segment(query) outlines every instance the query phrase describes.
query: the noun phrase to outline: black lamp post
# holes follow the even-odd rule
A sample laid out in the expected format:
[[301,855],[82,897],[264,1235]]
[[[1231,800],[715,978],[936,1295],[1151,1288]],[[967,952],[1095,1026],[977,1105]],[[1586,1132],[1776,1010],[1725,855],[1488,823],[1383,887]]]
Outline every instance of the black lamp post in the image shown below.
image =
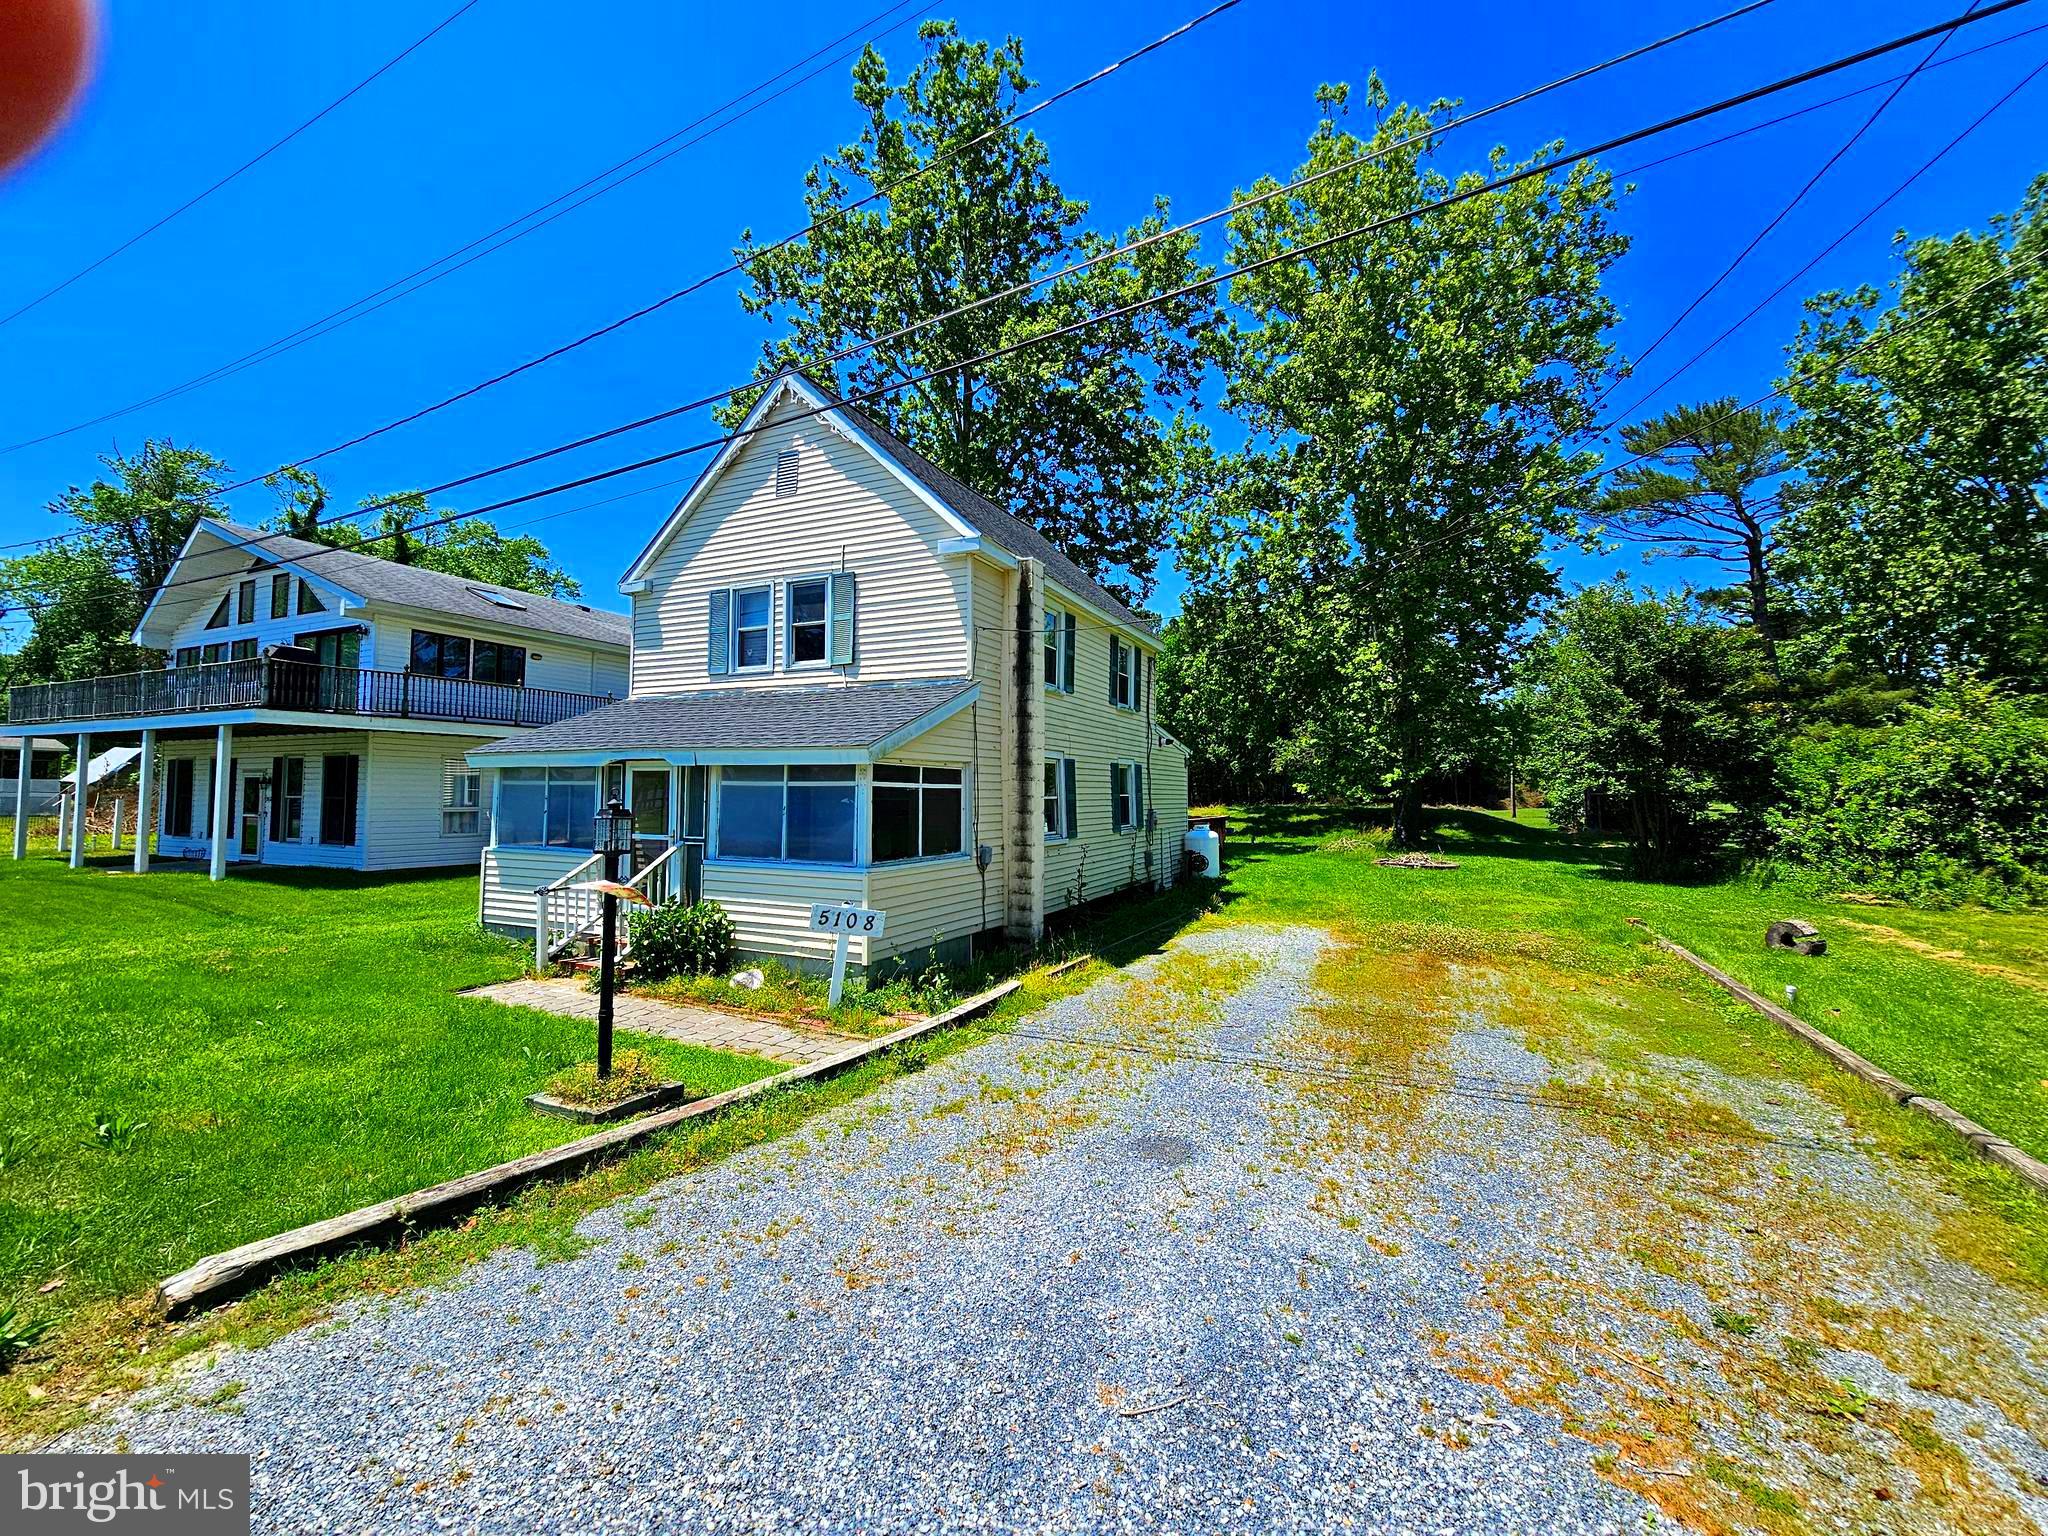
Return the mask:
[[[600,961],[600,999],[598,1015],[597,1074],[600,1080],[610,1076],[612,1060],[613,998],[618,898],[610,889],[602,894],[602,947]],[[604,859],[605,885],[617,886],[621,856],[631,850],[633,833],[632,814],[614,797],[595,818],[596,849]]]

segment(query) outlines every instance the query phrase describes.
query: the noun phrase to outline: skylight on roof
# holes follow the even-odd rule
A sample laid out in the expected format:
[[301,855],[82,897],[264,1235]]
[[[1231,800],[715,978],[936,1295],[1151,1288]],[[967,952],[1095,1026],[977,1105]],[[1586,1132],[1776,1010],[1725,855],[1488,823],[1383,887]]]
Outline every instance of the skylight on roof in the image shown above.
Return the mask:
[[525,611],[526,605],[506,594],[478,587],[472,586],[466,589],[474,595],[501,608],[517,611]]

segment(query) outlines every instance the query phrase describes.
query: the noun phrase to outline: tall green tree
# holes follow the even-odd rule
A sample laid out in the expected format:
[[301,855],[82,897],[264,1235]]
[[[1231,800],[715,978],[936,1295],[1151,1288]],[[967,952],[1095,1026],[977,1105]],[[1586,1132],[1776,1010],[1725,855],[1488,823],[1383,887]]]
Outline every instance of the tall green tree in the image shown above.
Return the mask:
[[47,509],[65,522],[62,543],[0,563],[0,606],[27,613],[33,627],[7,669],[11,683],[71,678],[142,669],[160,663],[160,654],[135,645],[129,638],[152,593],[163,582],[199,517],[218,514],[220,487],[228,467],[204,451],[149,439],[137,454],[102,456],[107,473],[87,486],[70,486]]
[[[792,362],[825,370],[824,358],[861,341],[881,344],[830,369],[848,394],[901,383],[1113,308],[1173,290],[1205,275],[1192,234],[1159,239],[1130,254],[1017,293],[1008,290],[1167,227],[1167,206],[1113,237],[1087,228],[1088,204],[1067,196],[1052,176],[1046,145],[1028,129],[1002,126],[1034,88],[1016,37],[999,46],[963,39],[952,22],[926,21],[921,59],[897,82],[872,45],[855,65],[852,97],[866,118],[859,137],[823,157],[805,178],[805,203],[814,230],[801,242],[761,249],[747,232],[734,254],[747,263],[743,305],[781,328],[764,349],[761,372]],[[1201,367],[1195,338],[1213,320],[1214,302],[1194,294],[896,391],[866,407],[937,464],[1030,522],[1091,573],[1132,597],[1149,592],[1167,521],[1156,499],[1170,467],[1169,406],[1193,399]],[[985,298],[992,301],[908,337],[886,339],[906,326]],[[880,187],[888,196],[856,209],[851,206]]]
[[[1794,345],[1786,388],[1798,411],[1791,436],[1805,471],[1800,505],[1786,527],[1786,568],[1801,608],[1803,661],[1814,668],[1843,664],[1913,686],[1963,674],[2037,690],[2048,675],[2048,220],[2048,175],[2034,181],[2016,214],[1995,218],[1986,232],[1904,242],[1889,310],[1874,287],[1817,295]],[[1849,358],[1849,350],[1875,338],[1877,343]]]
[[1620,470],[1588,511],[1596,534],[1644,544],[1679,556],[1712,558],[1740,582],[1735,605],[1757,637],[1768,665],[1776,670],[1781,626],[1774,589],[1778,526],[1786,511],[1782,497],[1792,460],[1785,426],[1774,411],[1741,405],[1732,397],[1674,408],[1649,421],[1622,428],[1625,452],[1643,459]]
[[1584,590],[1558,606],[1519,664],[1520,712],[1531,741],[1530,763],[1556,815],[1572,826],[1594,795],[1621,814],[1638,867],[1667,871],[1712,854],[1728,836],[1751,836],[1760,826],[1772,785],[1767,722],[1746,688],[1756,669],[1756,637],[1709,620],[1690,598],[1637,595],[1617,583]]
[[329,495],[313,472],[287,465],[265,480],[277,499],[277,511],[267,526],[278,532],[404,564],[412,564],[479,582],[561,598],[579,596],[580,584],[554,561],[548,546],[531,535],[508,537],[486,519],[468,518],[446,523],[447,511],[431,508],[424,492],[412,491],[363,499],[358,513],[377,512],[375,529],[365,529],[352,519],[321,520]]
[[1417,840],[1424,778],[1461,761],[1489,697],[1503,687],[1519,630],[1555,587],[1544,544],[1572,532],[1571,497],[1593,458],[1566,445],[1589,429],[1614,312],[1600,285],[1628,242],[1614,228],[1611,178],[1585,162],[1409,218],[1410,209],[1473,188],[1517,163],[1497,148],[1482,169],[1442,171],[1431,131],[1451,107],[1392,107],[1375,75],[1365,93],[1378,125],[1364,137],[1347,126],[1347,87],[1319,91],[1322,114],[1296,177],[1322,175],[1310,186],[1232,216],[1231,260],[1258,261],[1383,220],[1383,227],[1236,279],[1229,295],[1237,317],[1217,351],[1227,373],[1226,403],[1248,429],[1247,447],[1222,468],[1228,491],[1191,517],[1180,548],[1194,601],[1232,605],[1271,630],[1272,660],[1236,686],[1272,691],[1265,718],[1287,722],[1273,762],[1287,777],[1322,796],[1392,796],[1396,842]]

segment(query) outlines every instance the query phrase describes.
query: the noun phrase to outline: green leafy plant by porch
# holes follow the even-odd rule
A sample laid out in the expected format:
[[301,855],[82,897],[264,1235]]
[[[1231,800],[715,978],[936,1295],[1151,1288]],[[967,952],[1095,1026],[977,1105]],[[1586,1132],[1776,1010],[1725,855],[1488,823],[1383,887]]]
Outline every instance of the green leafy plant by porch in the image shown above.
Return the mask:
[[628,1049],[615,1054],[609,1077],[598,1078],[595,1060],[579,1061],[548,1079],[545,1092],[564,1103],[593,1108],[608,1106],[639,1094],[649,1092],[671,1081],[662,1063],[645,1051]]
[[700,901],[691,905],[668,905],[634,913],[630,920],[631,954],[640,975],[653,979],[721,973],[732,964],[737,933],[730,917],[715,901]]

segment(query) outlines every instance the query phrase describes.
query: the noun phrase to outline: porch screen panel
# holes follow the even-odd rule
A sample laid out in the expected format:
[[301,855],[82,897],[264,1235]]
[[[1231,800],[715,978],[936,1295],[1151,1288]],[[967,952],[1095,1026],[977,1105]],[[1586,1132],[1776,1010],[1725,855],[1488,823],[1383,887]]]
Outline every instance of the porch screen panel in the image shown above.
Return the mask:
[[834,766],[793,766],[788,769],[786,857],[793,861],[851,863],[854,857],[855,833],[855,789],[853,768]]
[[357,840],[357,808],[359,784],[360,758],[354,754],[323,756],[322,765],[320,843],[330,846],[353,846]]
[[502,845],[541,845],[545,842],[546,770],[541,768],[507,768],[499,770],[493,840]]
[[723,769],[720,776],[719,827],[719,853],[726,857],[780,859],[782,849],[783,769],[736,766]]
[[597,771],[593,768],[557,768],[548,770],[546,844],[587,850],[594,844],[594,821],[597,805]]

